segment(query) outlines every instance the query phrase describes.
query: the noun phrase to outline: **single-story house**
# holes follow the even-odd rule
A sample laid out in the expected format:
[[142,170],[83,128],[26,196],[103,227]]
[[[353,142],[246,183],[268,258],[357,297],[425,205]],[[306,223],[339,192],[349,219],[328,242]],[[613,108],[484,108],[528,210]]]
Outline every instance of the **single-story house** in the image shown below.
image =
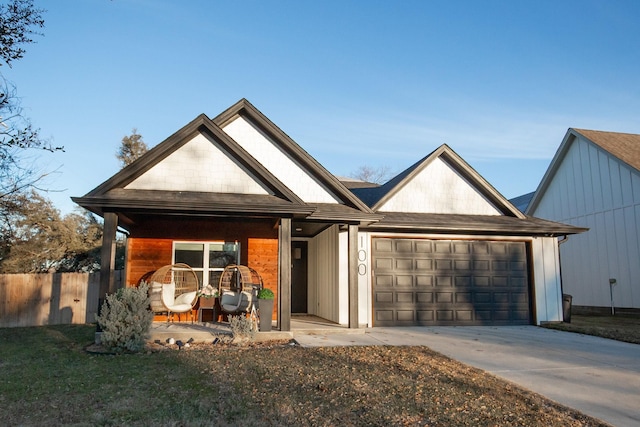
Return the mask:
[[528,214],[585,228],[589,228],[589,232],[571,237],[561,245],[562,273],[565,292],[573,296],[573,305],[579,311],[611,312],[612,305],[618,310],[640,311],[640,135],[569,128],[526,210]]
[[244,98],[213,119],[201,115],[90,192],[72,200],[105,219],[101,292],[109,292],[117,226],[127,231],[125,283],[132,285],[163,265],[184,261],[196,270],[203,285],[215,281],[221,267],[232,260],[255,269],[276,295],[274,317],[280,330],[290,330],[291,314],[301,313],[318,316],[350,328],[401,325],[537,324],[562,320],[562,297],[557,237],[584,231],[580,228],[527,216],[518,210],[445,144],[380,187],[336,178]]

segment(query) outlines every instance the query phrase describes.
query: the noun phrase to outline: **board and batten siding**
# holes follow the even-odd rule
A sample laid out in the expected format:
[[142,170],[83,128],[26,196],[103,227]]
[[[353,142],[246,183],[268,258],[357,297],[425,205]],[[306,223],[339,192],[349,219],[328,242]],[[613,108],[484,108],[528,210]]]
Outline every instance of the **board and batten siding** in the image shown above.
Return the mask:
[[223,131],[231,137],[284,184],[306,202],[311,203],[338,203],[338,199],[325,188],[303,168],[280,148],[266,135],[244,118],[240,116],[224,127]]
[[539,203],[531,215],[590,229],[589,231],[578,235],[570,236],[568,241],[561,245],[562,272],[564,292],[573,296],[573,304],[581,306],[607,307],[611,305],[609,278],[618,280],[612,291],[615,307],[640,308],[640,173],[607,152],[578,136],[571,145]]
[[558,255],[558,243],[557,238],[547,237],[545,238],[533,238],[531,243],[532,261],[532,278],[534,293],[534,301],[535,323],[539,325],[544,322],[558,322],[563,320],[562,295],[562,288],[560,272],[560,265]]
[[338,247],[339,235],[337,226],[333,225],[324,231],[308,241],[308,313],[318,316],[337,323],[343,323],[347,321],[341,317],[340,301],[342,300],[339,289],[340,263]]

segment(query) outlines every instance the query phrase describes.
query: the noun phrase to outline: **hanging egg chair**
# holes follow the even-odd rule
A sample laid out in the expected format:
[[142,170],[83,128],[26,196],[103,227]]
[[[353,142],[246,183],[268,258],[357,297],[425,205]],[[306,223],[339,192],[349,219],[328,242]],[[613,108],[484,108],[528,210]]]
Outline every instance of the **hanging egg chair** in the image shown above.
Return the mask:
[[228,265],[224,270],[220,278],[219,285],[220,305],[223,312],[229,314],[237,314],[250,312],[256,299],[257,293],[263,286],[262,278],[255,270],[249,267],[241,265]]

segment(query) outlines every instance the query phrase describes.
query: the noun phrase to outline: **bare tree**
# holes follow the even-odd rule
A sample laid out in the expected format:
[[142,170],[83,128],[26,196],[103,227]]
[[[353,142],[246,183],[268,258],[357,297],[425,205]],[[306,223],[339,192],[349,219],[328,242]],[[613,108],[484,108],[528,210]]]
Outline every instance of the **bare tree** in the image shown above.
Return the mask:
[[123,137],[119,148],[116,157],[121,163],[122,168],[126,167],[148,151],[148,147],[142,139],[142,136],[138,133],[136,128],[133,128],[131,135]]
[[350,174],[350,177],[362,180],[362,181],[374,183],[378,184],[382,184],[388,180],[391,176],[391,172],[389,166],[383,166],[375,167],[364,165],[359,167],[356,171]]
[[14,0],[6,4],[0,4],[0,57],[10,68],[12,60],[17,60],[22,58],[26,52],[23,46],[34,42],[31,35],[43,35],[36,29],[43,28],[45,22],[42,16],[45,10],[36,8],[33,3],[33,0]]
[[[39,131],[33,127],[29,119],[23,115],[20,100],[17,96],[15,86],[0,75],[0,210],[6,202],[6,198],[36,185],[46,174],[37,170],[27,159],[29,150],[39,150],[54,151],[63,150],[63,147],[54,147],[50,141],[40,138]],[[23,57],[25,52],[23,45],[33,43],[31,36],[40,34],[36,30],[44,27],[44,21],[41,15],[45,10],[35,8],[32,0],[14,0],[10,3],[0,5],[0,59],[10,67],[12,62]]]

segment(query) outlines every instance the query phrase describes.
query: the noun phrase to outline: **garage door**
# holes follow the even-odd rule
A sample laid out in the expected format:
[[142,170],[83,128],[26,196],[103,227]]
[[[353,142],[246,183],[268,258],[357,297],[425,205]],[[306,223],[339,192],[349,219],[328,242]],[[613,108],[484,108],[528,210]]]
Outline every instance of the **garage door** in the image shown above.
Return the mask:
[[374,316],[374,326],[445,325],[509,325],[531,323],[528,272],[526,246],[524,242],[497,241],[439,240],[388,238],[373,238],[372,245]]

